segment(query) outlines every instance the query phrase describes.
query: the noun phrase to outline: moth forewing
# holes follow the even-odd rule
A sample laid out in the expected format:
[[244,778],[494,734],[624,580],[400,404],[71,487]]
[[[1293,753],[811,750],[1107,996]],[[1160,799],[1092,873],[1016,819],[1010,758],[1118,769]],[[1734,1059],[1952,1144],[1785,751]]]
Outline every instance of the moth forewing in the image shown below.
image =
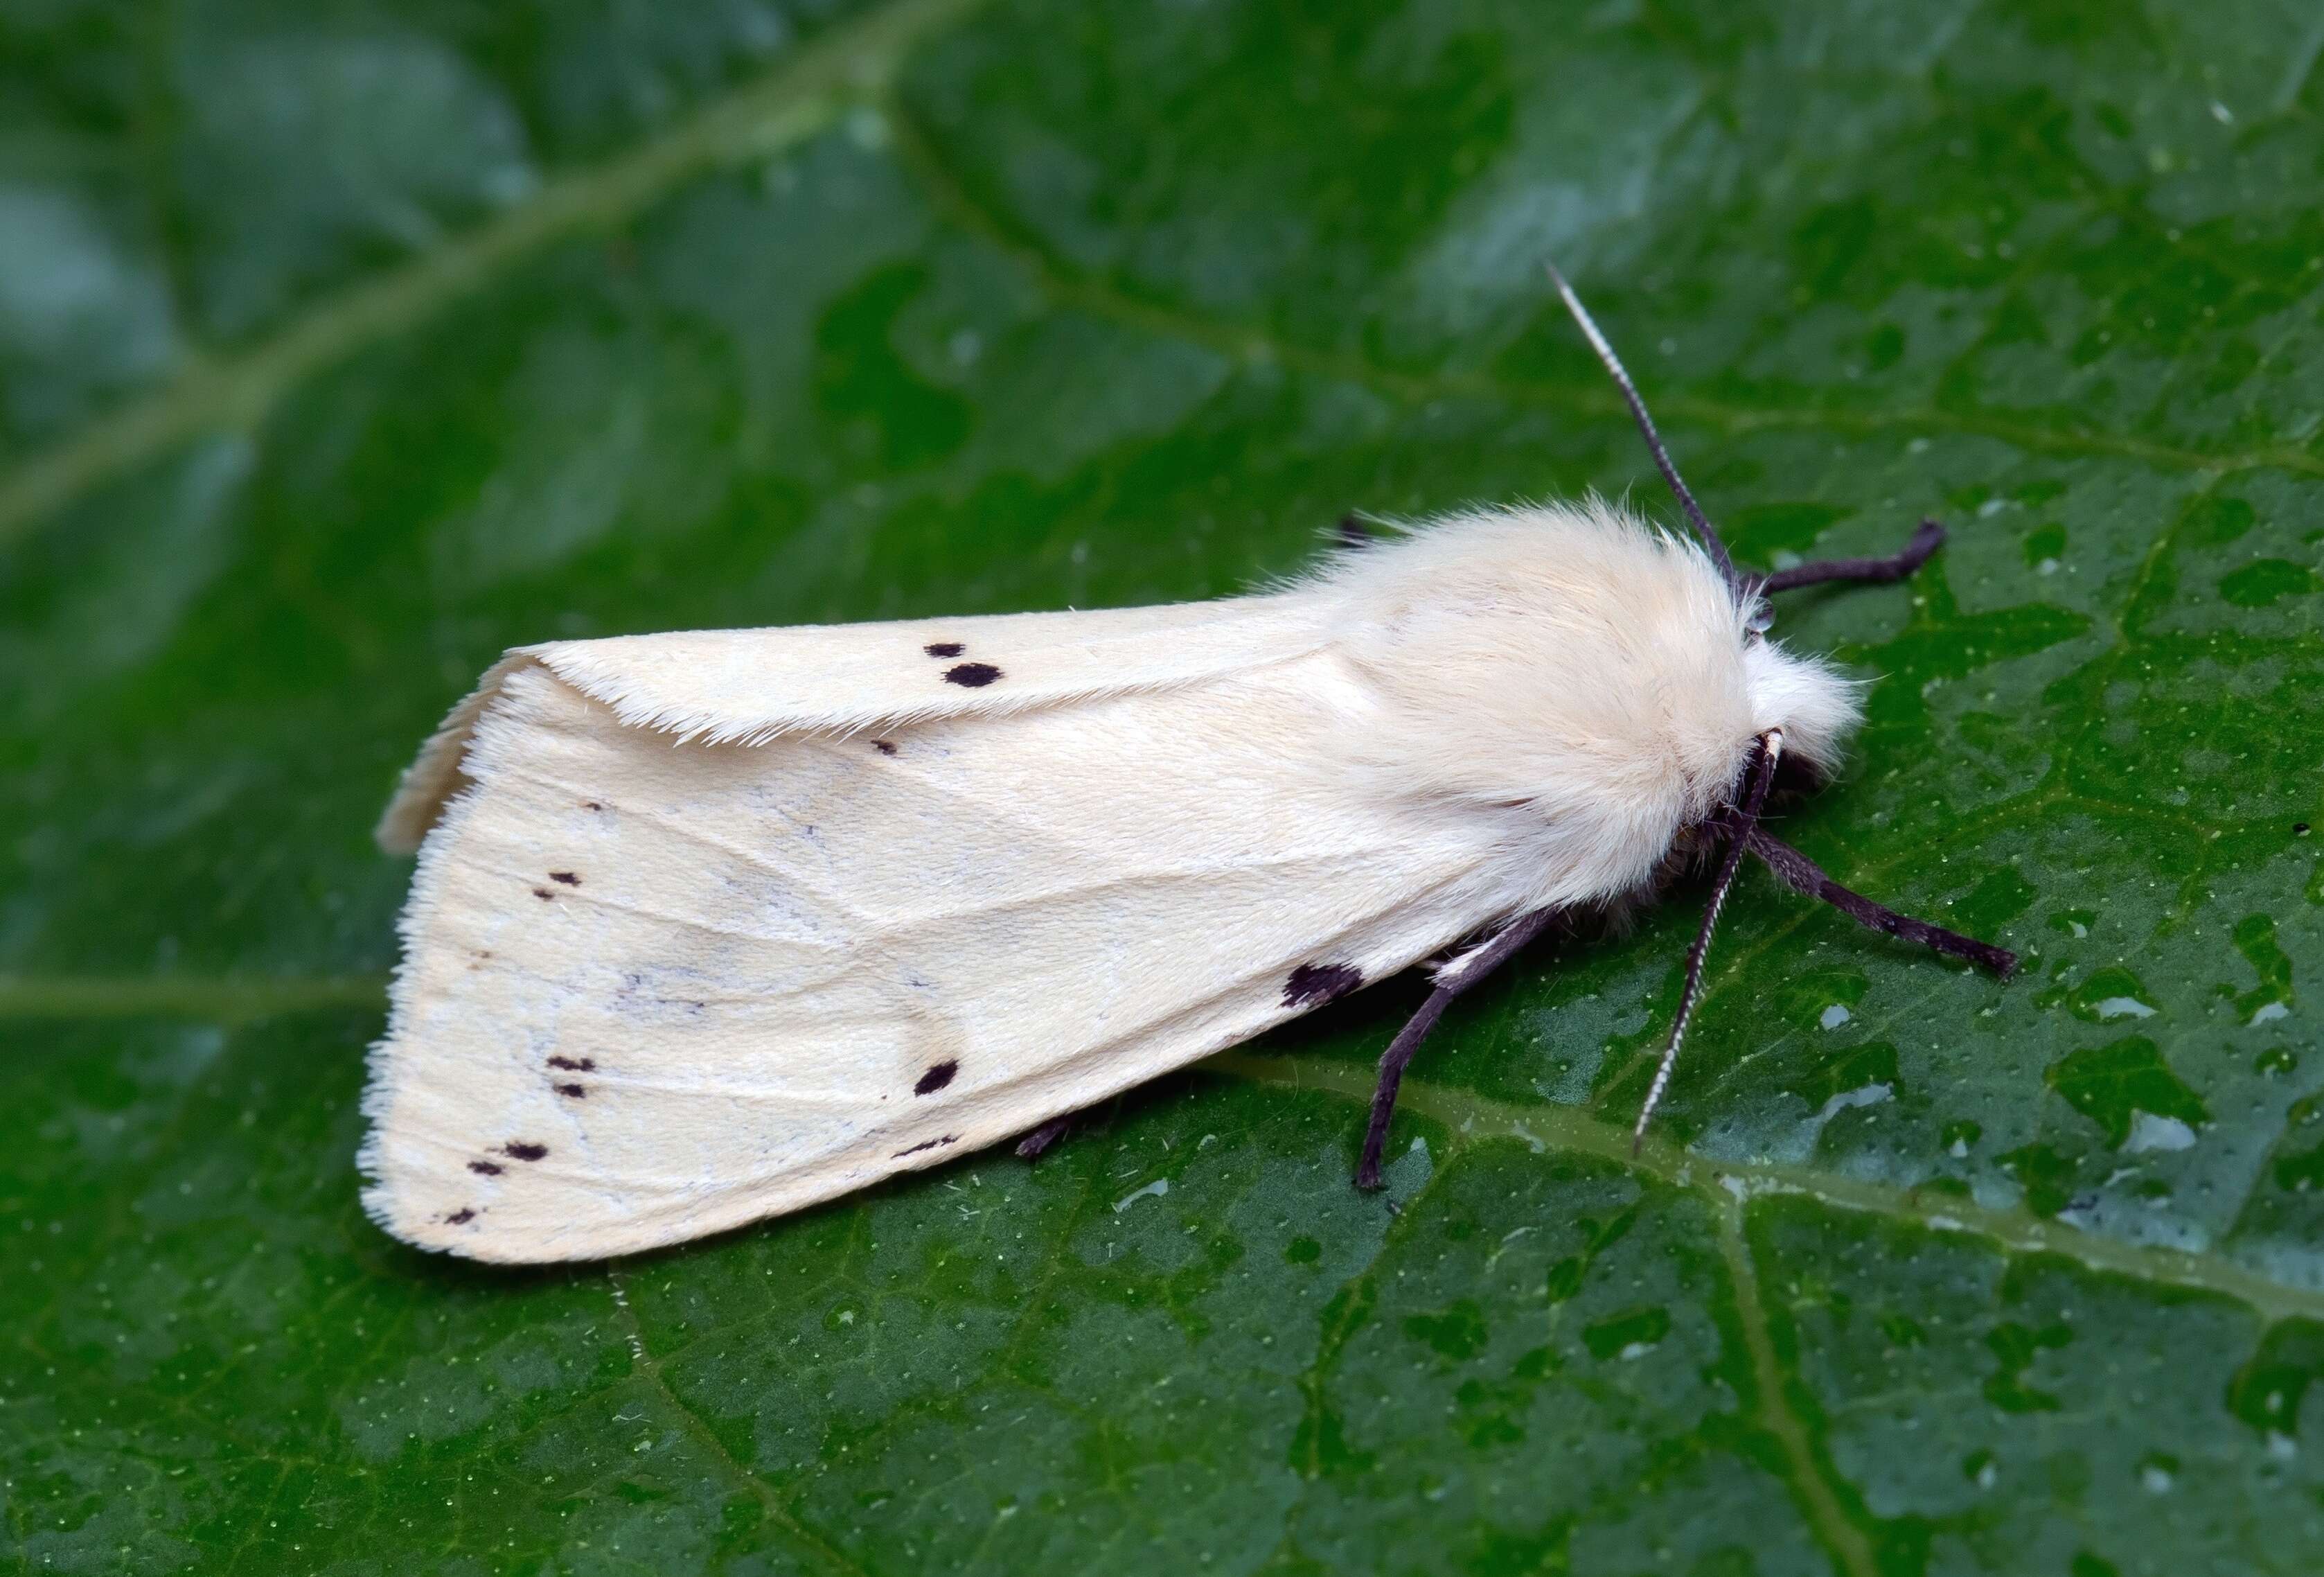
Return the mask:
[[[374,1053],[366,1204],[388,1230],[420,1245],[506,1262],[595,1258],[677,1241],[803,1205],[1016,1135],[1186,1064],[1423,957],[1489,921],[1491,839],[1429,807],[1381,807],[1369,780],[1338,769],[1336,742],[1363,702],[1333,655],[1285,641],[1281,656],[1141,687],[1137,650],[1104,615],[1056,614],[1012,624],[1070,650],[1082,627],[1127,661],[1103,690],[1029,707],[951,707],[927,625],[874,627],[929,668],[844,729],[800,728],[724,745],[634,722],[558,675],[572,667],[602,682],[609,668],[551,648],[506,671],[461,742],[463,787],[425,836],[387,1035]],[[1147,621],[1157,651],[1222,622],[1215,605]],[[1004,643],[962,640],[1007,674],[1020,661]],[[800,632],[775,632],[772,662],[789,657]]]

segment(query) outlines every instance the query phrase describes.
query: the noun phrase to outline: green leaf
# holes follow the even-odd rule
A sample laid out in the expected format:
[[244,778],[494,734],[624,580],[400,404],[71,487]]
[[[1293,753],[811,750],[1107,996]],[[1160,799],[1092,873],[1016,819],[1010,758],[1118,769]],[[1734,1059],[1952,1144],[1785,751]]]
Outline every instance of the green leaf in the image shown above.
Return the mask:
[[[1089,7],[1052,0],[724,0],[696,5],[40,2],[0,15],[0,1562],[23,1572],[1250,1572],[2111,1574],[2316,1570],[2324,1554],[2324,1050],[2310,1024],[2324,942],[2324,33],[2307,7],[2238,4],[1500,5],[1482,0],[1243,0]],[[1624,934],[1541,945],[1452,1012],[1407,1085],[1386,1203],[1348,1187],[1373,1060],[1419,991],[1394,982],[1099,1112],[1039,1167],[983,1155],[807,1214],[626,1264],[512,1274],[415,1255],[356,1207],[357,1102],[408,872],[367,841],[393,771],[501,648],[542,637],[1206,598],[1301,567],[1337,517],[1656,484],[1618,402],[1539,275],[1554,254],[1627,354],[1697,490],[1749,563],[1886,550],[1932,512],[1954,534],[1911,585],[1792,595],[1780,633],[1865,678],[1870,720],[1843,781],[1786,813],[1784,833],[1847,883],[2024,953],[2006,986],[1908,951],[1748,877],[1729,908],[1698,1030],[1643,1152],[1628,1137],[1674,1002],[1699,884]]]

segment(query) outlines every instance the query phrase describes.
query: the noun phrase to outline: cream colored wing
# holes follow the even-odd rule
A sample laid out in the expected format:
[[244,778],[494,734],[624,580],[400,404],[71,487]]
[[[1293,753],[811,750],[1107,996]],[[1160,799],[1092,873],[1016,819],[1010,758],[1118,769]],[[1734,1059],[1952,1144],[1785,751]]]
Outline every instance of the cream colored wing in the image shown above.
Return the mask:
[[[1144,687],[931,715],[913,687],[887,703],[848,693],[855,733],[784,730],[774,700],[729,711],[772,719],[725,744],[624,721],[611,696],[645,695],[610,666],[567,666],[556,648],[506,669],[461,724],[463,783],[421,850],[388,1034],[374,1054],[365,1205],[387,1229],[415,1244],[499,1262],[592,1259],[664,1245],[807,1205],[1015,1135],[1194,1060],[1426,955],[1497,918],[1478,897],[1494,849],[1462,819],[1397,810],[1334,753],[1364,724],[1369,694],[1337,656],[1277,649]],[[1040,669],[967,622],[882,630],[952,640],[1011,674]],[[698,636],[621,643],[640,668],[682,687]],[[835,715],[796,684],[779,702],[825,723]]]
[[714,742],[759,742],[789,732],[847,733],[887,724],[993,714],[1177,684],[1302,657],[1326,643],[1322,598],[1293,593],[1149,607],[623,637],[544,644],[511,650],[450,715],[407,771],[377,830],[390,852],[410,853],[464,781],[459,768],[474,724],[512,674],[542,667],[608,707],[623,722]]

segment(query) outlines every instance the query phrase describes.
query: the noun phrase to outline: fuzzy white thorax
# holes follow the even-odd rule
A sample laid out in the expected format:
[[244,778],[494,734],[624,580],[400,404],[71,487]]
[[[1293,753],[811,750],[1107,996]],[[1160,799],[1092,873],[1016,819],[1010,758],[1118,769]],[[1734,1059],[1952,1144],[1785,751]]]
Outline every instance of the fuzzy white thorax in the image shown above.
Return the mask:
[[1860,715],[1854,685],[1827,666],[1749,632],[1749,616],[1703,551],[1598,498],[1581,503],[1471,512],[1417,526],[1406,537],[1342,557],[1315,583],[1343,599],[1335,645],[1377,702],[1346,747],[1383,788],[1462,816],[1499,818],[1512,908],[1616,902],[1652,881],[1683,830],[1708,816],[1733,792],[1756,738],[1780,728],[1790,751],[1829,772]]

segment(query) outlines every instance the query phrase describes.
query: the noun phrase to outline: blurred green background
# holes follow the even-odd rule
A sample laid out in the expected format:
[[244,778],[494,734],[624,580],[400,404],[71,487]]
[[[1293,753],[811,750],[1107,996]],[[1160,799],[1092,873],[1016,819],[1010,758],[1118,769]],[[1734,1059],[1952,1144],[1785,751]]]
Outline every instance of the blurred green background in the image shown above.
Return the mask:
[[[2324,586],[2324,13],[2308,2],[1526,0],[8,0],[0,45],[0,1568],[30,1572],[1559,1572],[1719,1577],[2310,1572],[2323,1565],[2324,1129],[2319,1127]],[[1624,1136],[1674,1001],[1701,885],[1623,937],[1541,947],[1456,1011],[1422,1059],[1394,1138],[1393,1210],[1348,1189],[1370,1061],[1419,992],[1401,981],[1109,1109],[1038,1168],[988,1155],[795,1219],[622,1265],[517,1274],[426,1259],[381,1236],[355,1205],[356,1101],[408,872],[366,837],[396,768],[503,646],[556,635],[1137,603],[1226,595],[1306,564],[1333,519],[1602,488],[1665,509],[1634,435],[1539,277],[1554,254],[1596,306],[1743,559],[1885,550],[1931,510],[1955,536],[1912,586],[1794,597],[1780,632],[1873,681],[1850,774],[1783,828],[1845,881],[2027,953],[2007,987],[1896,947],[1747,877],[1656,1144],[1633,1163]]]

